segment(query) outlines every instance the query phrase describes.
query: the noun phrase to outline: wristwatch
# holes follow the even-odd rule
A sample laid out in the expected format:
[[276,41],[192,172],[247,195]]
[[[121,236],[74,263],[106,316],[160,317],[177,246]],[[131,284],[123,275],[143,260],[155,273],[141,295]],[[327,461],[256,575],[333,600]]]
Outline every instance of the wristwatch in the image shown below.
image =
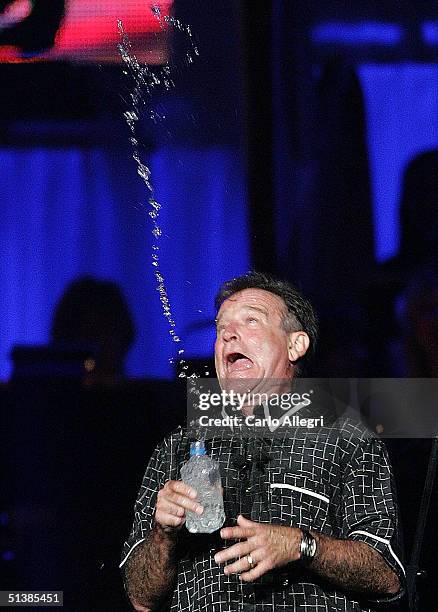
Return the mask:
[[316,539],[312,536],[308,530],[302,530],[302,539],[300,545],[300,561],[304,566],[308,566],[316,555],[317,548],[317,544]]

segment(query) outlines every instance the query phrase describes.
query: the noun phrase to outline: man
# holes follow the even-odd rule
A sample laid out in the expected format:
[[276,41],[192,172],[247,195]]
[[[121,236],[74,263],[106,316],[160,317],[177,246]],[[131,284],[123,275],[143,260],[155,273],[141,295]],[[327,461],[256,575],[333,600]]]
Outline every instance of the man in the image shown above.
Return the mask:
[[[179,430],[157,448],[148,466],[136,505],[134,526],[123,555],[126,589],[135,609],[142,612],[159,609],[225,612],[242,610],[267,611],[281,609],[314,611],[327,610],[356,611],[373,609],[372,601],[397,599],[402,589],[404,571],[396,551],[397,513],[387,455],[380,441],[370,437],[364,429],[346,420],[340,430],[324,429],[311,436],[296,430],[285,436],[271,439],[255,461],[251,441],[237,436],[208,439],[208,453],[220,463],[227,523],[218,533],[210,535],[189,534],[184,526],[186,511],[202,513],[196,491],[179,481],[179,469],[188,456],[189,439],[185,432]],[[256,381],[257,392],[269,389],[272,379],[289,384],[316,343],[317,323],[311,306],[292,286],[258,273],[251,273],[225,283],[217,297],[217,337],[215,347],[216,370],[221,388],[232,388],[234,381]],[[255,408],[248,404],[244,409],[249,415]]]

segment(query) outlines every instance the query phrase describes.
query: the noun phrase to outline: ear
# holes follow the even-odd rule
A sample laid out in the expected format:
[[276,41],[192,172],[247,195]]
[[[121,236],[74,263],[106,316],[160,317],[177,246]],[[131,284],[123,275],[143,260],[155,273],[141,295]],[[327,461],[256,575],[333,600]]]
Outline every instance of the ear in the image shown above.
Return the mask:
[[306,332],[302,331],[297,331],[295,332],[291,332],[288,336],[288,351],[289,359],[293,364],[299,359],[304,356],[308,349],[310,344],[310,340]]

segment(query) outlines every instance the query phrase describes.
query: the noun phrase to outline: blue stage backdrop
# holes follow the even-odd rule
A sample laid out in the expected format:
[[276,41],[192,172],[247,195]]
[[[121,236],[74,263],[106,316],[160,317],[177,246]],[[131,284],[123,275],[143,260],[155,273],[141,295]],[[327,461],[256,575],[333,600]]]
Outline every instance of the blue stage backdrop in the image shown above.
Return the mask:
[[[67,283],[80,275],[89,274],[117,281],[124,291],[133,312],[138,332],[136,343],[129,356],[128,371],[131,376],[172,376],[172,366],[167,362],[177,347],[171,342],[161,310],[150,260],[152,238],[147,206],[147,192],[139,178],[128,146],[104,148],[12,148],[0,150],[0,291],[0,377],[6,379],[10,372],[9,352],[14,343],[47,343],[52,311]],[[179,335],[184,339],[188,356],[206,356],[212,354],[213,328],[203,324],[213,316],[212,300],[217,286],[222,280],[250,269],[248,215],[244,163],[235,146],[218,147],[168,147],[155,150],[146,161],[151,166],[157,199],[163,206],[160,219],[163,231],[161,242],[162,269],[167,280]],[[375,255],[380,262],[398,253],[400,229],[398,218],[403,173],[408,163],[422,151],[438,148],[438,67],[434,65],[401,63],[377,64],[360,66],[359,75],[364,94],[374,216]],[[291,236],[294,215],[291,211],[291,223],[283,223],[282,231]],[[297,191],[303,178],[298,171],[294,176]]]
[[362,65],[359,69],[359,75],[364,93],[366,112],[371,181],[374,209],[375,243],[375,253],[377,260],[384,261],[398,253],[400,236],[399,211],[403,174],[408,164],[414,157],[427,150],[438,148],[438,66],[433,64],[406,63],[402,62],[391,64],[372,64]]
[[[0,267],[1,271],[0,336],[0,377],[5,380],[10,374],[9,352],[14,344],[38,344],[47,343],[53,310],[67,284],[80,275],[92,275],[117,282],[123,290],[135,319],[137,337],[128,359],[129,376],[170,377],[174,372],[169,360],[181,347],[172,342],[162,312],[151,262],[152,228],[148,215],[147,192],[137,173],[130,149],[110,148],[14,148],[0,150]],[[162,206],[159,222],[163,232],[160,242],[161,269],[165,277],[179,336],[188,356],[211,356],[213,342],[213,325],[205,323],[214,319],[213,300],[218,285],[224,280],[250,268],[246,184],[244,164],[236,148],[225,146],[221,148],[168,148],[155,151],[143,160],[151,167],[156,199]]]

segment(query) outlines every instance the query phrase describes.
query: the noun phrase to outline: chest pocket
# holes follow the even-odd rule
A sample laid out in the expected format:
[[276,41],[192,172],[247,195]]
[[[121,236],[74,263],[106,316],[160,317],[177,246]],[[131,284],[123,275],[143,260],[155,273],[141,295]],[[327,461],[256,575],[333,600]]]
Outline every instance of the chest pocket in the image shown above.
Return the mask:
[[302,475],[298,475],[286,472],[270,475],[270,491],[271,521],[275,523],[316,530],[330,532],[329,519],[329,510],[330,498],[328,489],[323,483],[312,480]]

